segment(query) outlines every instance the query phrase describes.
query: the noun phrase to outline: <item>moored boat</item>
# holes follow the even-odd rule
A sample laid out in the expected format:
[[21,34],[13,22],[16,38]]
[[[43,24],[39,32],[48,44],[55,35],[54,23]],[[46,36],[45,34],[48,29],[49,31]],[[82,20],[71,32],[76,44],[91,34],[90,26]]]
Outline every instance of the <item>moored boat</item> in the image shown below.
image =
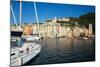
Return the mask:
[[[41,45],[31,42],[26,42],[26,41],[22,43],[22,42],[20,38],[16,38],[16,41],[15,38],[13,38],[12,41],[11,45],[15,45],[16,44],[15,48],[14,46],[12,47],[11,48],[11,66],[18,66],[22,65],[26,63],[32,59],[37,55],[40,53],[41,49]],[[14,40],[13,41],[13,39],[14,39]]]

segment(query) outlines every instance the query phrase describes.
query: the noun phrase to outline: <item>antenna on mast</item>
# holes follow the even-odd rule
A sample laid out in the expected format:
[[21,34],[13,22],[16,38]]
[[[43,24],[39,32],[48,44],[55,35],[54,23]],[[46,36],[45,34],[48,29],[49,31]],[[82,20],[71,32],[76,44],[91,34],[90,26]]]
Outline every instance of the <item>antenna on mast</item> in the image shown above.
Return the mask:
[[[39,34],[39,23],[37,11],[36,3],[34,1],[34,5],[35,15],[37,23],[37,30]],[[39,35],[40,37],[40,34]]]
[[15,15],[11,4],[11,10],[15,23],[16,27],[17,25],[17,23]]

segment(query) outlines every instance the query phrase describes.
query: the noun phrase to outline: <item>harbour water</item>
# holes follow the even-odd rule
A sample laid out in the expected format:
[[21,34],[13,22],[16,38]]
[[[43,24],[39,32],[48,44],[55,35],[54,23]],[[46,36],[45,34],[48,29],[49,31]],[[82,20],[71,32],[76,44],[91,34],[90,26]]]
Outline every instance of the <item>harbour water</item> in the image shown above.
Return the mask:
[[42,45],[42,48],[40,54],[38,55],[27,63],[26,62],[25,66],[30,65],[35,65],[46,64],[50,64],[63,63],[67,63],[78,62],[91,61],[95,61],[95,42],[94,40],[90,40],[76,39],[72,39],[60,38],[57,38],[53,39],[42,39],[42,40],[38,42],[38,41],[36,42]]

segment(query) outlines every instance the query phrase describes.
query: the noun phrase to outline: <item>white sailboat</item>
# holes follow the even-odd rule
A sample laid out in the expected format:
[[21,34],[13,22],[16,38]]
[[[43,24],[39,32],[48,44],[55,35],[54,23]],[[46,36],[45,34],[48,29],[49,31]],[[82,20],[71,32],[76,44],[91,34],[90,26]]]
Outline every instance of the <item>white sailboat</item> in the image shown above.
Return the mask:
[[[27,42],[21,43],[21,39],[20,38],[16,38],[16,40],[11,42],[13,43],[12,46],[13,44],[14,46],[14,41],[17,45],[18,46],[11,48],[11,66],[20,66],[28,62],[40,53],[41,49],[41,46],[38,44],[31,42]],[[13,40],[13,39],[12,38],[12,40]]]
[[[33,58],[39,54],[41,50],[41,45],[39,44],[33,43],[35,42],[30,42],[29,40],[25,41],[23,41],[22,33],[18,34],[18,33],[17,31],[17,35],[15,34],[16,32],[12,32],[11,35],[12,35],[11,40],[11,54],[10,52],[11,56],[10,60],[11,62],[10,61],[12,67],[13,66],[19,66],[24,64],[28,62]],[[22,15],[21,16],[22,8],[22,1],[20,0],[20,29],[22,29],[21,17]],[[11,11],[13,12],[13,16],[15,19],[14,14],[12,7],[11,5]],[[18,31],[19,31],[20,30],[15,30]],[[16,19],[15,20],[16,22]],[[31,36],[30,37],[31,39]]]

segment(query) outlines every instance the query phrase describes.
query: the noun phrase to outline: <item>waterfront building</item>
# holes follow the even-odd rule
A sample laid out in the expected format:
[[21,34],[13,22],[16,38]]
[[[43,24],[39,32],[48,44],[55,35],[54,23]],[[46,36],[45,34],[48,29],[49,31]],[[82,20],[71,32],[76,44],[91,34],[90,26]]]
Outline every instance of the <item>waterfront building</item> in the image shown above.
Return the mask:
[[[56,16],[52,22],[44,22],[41,24],[39,24],[39,29],[37,29],[37,24],[24,24],[23,27],[23,33],[24,35],[37,34],[39,33],[41,37],[48,38],[63,37],[64,37],[68,38],[66,37],[70,38],[75,37],[79,37],[81,33],[84,33],[86,37],[87,36],[90,34],[92,34],[92,27],[90,23],[89,28],[90,29],[88,29],[84,27],[79,27],[81,26],[77,23],[79,22],[75,22],[75,25],[73,26],[69,23],[63,24],[65,23],[57,23],[57,19],[58,20]],[[15,30],[15,26],[10,27],[12,28],[11,31],[14,27]],[[63,19],[64,21],[64,18]]]
[[52,22],[46,22],[40,26],[41,28],[40,27],[41,34],[42,36],[52,38],[57,37],[59,31],[58,30],[58,26],[59,28],[60,24]]
[[32,25],[26,25],[28,26],[24,26],[23,29],[23,34],[26,35],[31,35],[33,31]]
[[73,29],[73,33],[72,33],[74,37],[79,37],[81,32],[83,31],[82,28],[78,27],[80,26],[75,26]]
[[66,38],[71,38],[72,36],[72,31],[70,27],[68,26],[66,29]]
[[69,22],[70,20],[70,18],[59,18],[55,17],[52,19],[48,19],[45,21],[54,22],[60,21]]
[[92,32],[92,24],[89,24],[89,33],[91,36]]
[[40,24],[41,29],[40,27],[41,34],[43,37],[47,37],[51,38],[58,37],[68,37],[70,35],[71,37],[71,31],[70,33],[71,30],[69,26],[63,26],[59,23],[50,22],[47,22],[43,23],[41,26]]
[[51,21],[56,23],[57,21],[57,17],[54,17],[54,19],[51,19],[53,20]]
[[33,28],[32,34],[38,34],[38,31],[37,24],[32,24],[32,30]]
[[66,21],[66,22],[70,21],[70,18],[59,18],[58,21]]
[[12,25],[10,28],[11,31],[23,31],[23,28],[19,28],[21,27],[19,26]]
[[[75,27],[70,27],[70,25],[61,25],[60,23],[50,22],[44,22],[44,23],[39,25],[39,33],[41,37],[48,38],[62,37],[66,37],[70,38],[75,37],[79,37],[81,33],[84,33],[86,37],[87,36],[89,35],[89,29],[88,29],[84,27],[83,28],[78,25],[73,26]],[[23,25],[23,34],[25,35],[38,34],[37,28],[37,24],[25,24],[27,25]],[[11,26],[11,30],[18,30],[18,26],[16,29],[16,26]]]
[[89,35],[89,29],[88,29],[84,27],[83,30],[84,35],[87,36]]

